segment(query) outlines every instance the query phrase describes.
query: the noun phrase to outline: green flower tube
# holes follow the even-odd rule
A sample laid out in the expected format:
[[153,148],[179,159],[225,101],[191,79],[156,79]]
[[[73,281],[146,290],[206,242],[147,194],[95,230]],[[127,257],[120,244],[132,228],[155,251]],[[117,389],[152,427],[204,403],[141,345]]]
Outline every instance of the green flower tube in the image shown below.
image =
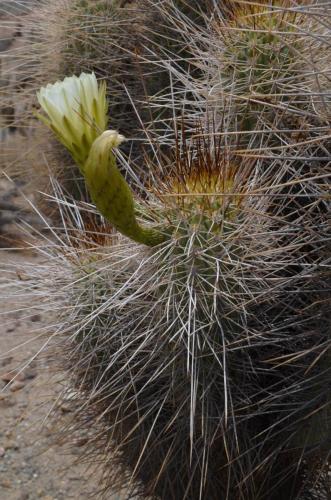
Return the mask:
[[84,167],[84,172],[86,183],[93,201],[102,215],[110,221],[119,232],[137,242],[145,244],[149,246],[154,246],[164,241],[165,238],[163,234],[156,230],[140,226],[137,221],[135,216],[133,196],[127,183],[117,167],[115,158],[112,148],[118,147],[125,138],[115,131],[108,130],[96,139],[92,145],[89,155]]

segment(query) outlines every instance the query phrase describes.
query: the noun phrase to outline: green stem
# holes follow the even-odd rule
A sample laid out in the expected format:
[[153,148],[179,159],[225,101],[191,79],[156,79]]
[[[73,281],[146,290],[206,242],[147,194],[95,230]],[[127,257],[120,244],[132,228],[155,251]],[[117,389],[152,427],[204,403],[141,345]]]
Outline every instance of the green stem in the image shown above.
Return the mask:
[[91,148],[86,162],[84,168],[84,174],[87,186],[93,201],[100,212],[119,232],[135,241],[152,247],[158,245],[166,240],[166,235],[155,229],[147,228],[139,225],[136,219],[132,193],[127,183],[117,167],[115,157],[111,149],[119,144],[119,137],[117,133],[113,131],[106,131],[94,141]]

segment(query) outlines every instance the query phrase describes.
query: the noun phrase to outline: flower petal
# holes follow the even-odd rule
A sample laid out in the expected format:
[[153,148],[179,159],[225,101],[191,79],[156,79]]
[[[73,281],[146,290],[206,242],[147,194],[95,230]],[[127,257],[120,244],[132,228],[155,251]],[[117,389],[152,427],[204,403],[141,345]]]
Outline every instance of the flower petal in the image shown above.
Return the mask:
[[[41,88],[37,95],[38,100],[42,108],[48,116],[49,121],[44,120],[56,134],[61,142],[67,147],[82,168],[85,162],[92,144],[97,137],[105,131],[107,123],[107,111],[106,90],[104,82],[99,87],[95,74],[82,73],[79,77],[75,76],[67,77],[53,84],[49,84],[45,87]],[[80,150],[80,155],[76,152]]]

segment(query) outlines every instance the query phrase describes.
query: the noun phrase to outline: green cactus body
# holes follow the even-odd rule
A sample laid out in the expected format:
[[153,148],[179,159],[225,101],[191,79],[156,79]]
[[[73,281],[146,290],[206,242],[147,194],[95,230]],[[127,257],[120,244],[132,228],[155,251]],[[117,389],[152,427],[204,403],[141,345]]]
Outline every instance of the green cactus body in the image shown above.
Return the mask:
[[293,24],[296,14],[290,12],[286,14],[281,10],[268,10],[267,5],[242,5],[238,6],[233,15],[233,20],[221,30],[224,46],[220,59],[220,76],[223,81],[222,85],[232,93],[236,101],[238,118],[241,122],[238,127],[243,131],[251,131],[257,127],[262,114],[266,120],[272,120],[279,105],[290,100],[290,96],[283,92],[286,80],[296,74],[298,64],[300,64],[295,52],[300,48],[300,44],[295,39],[291,40],[294,31]]
[[[220,12],[213,25],[213,36],[206,35],[207,44],[201,52],[196,52],[197,59],[203,57],[206,51],[209,55],[210,64],[198,64],[202,69],[202,76],[198,80],[197,93],[201,92],[198,85],[205,89],[210,114],[216,116],[220,129],[230,131],[235,145],[240,145],[241,151],[249,146],[254,148],[254,154],[267,155],[266,149],[271,147],[275,148],[269,155],[281,154],[278,149],[300,137],[304,140],[312,140],[316,151],[318,147],[317,140],[318,136],[323,137],[328,121],[329,94],[327,48],[328,28],[323,29],[316,18],[310,14],[309,6],[305,0],[296,4],[290,0],[275,0],[271,2],[245,2],[237,1],[225,3],[224,12]],[[307,147],[308,154],[312,155],[312,147]],[[317,80],[311,75],[318,74]]]
[[[152,483],[155,497],[183,499],[188,491],[190,498],[216,499],[226,498],[229,490],[233,499],[278,500],[279,496],[298,500],[296,479],[284,480],[283,475],[291,476],[288,462],[296,467],[297,453],[302,453],[303,446],[320,446],[329,432],[326,423],[329,415],[314,402],[319,396],[318,383],[324,388],[328,385],[325,367],[316,366],[316,390],[309,394],[309,383],[295,384],[311,361],[301,359],[298,353],[309,341],[301,330],[303,322],[313,326],[316,318],[307,311],[293,312],[302,299],[306,304],[310,286],[309,278],[293,271],[294,259],[303,257],[291,248],[291,241],[297,242],[297,230],[282,213],[282,197],[278,203],[279,221],[270,210],[269,196],[277,196],[278,189],[268,171],[262,172],[255,163],[240,162],[229,154],[224,158],[220,150],[195,147],[193,155],[182,153],[170,163],[155,189],[159,199],[157,207],[138,204],[143,219],[153,218],[151,213],[156,211],[161,222],[167,221],[168,241],[154,252],[135,247],[134,240],[150,245],[154,242],[143,236],[135,218],[132,196],[123,178],[118,177],[109,142],[103,140],[101,135],[92,148],[85,170],[86,179],[97,206],[122,234],[134,241],[123,240],[104,250],[106,257],[94,262],[93,276],[85,275],[87,317],[81,319],[85,327],[78,336],[75,355],[88,373],[83,385],[99,415],[107,414],[107,426],[112,425],[112,433],[104,433],[118,448],[125,464],[133,473],[134,480],[146,486],[142,494],[147,494]],[[305,423],[324,423],[322,432],[312,432],[302,445]],[[258,455],[263,455],[266,465],[261,471],[251,471],[251,462]],[[92,342],[95,359],[93,366],[87,364]],[[320,343],[327,342],[329,333],[320,331]],[[281,242],[285,231],[288,239],[286,245]],[[207,465],[202,459],[207,454],[210,458]],[[91,308],[91,294],[96,304]],[[298,426],[296,415],[303,419]],[[280,486],[274,489],[275,477]],[[309,414],[316,409],[316,417]]]

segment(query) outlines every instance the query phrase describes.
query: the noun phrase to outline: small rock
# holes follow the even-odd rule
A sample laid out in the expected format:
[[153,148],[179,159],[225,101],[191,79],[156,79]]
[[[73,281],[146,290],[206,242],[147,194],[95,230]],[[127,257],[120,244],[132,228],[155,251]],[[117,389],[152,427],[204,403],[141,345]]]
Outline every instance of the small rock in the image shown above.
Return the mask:
[[33,315],[29,318],[31,322],[40,322],[41,320],[42,319],[40,314],[35,314]]
[[15,380],[16,381],[21,381],[21,382],[35,378],[37,374],[35,370],[31,367],[29,365],[24,371],[14,370],[5,373],[1,375],[1,379],[5,382],[11,382],[14,378]]
[[30,380],[36,377],[37,375],[36,371],[34,370],[30,367],[29,367],[23,371],[21,375],[23,376],[18,380]]
[[0,480],[0,487],[10,489],[12,486],[11,482],[7,479],[2,479],[4,480]]
[[61,411],[64,413],[69,413],[73,411],[73,409],[72,405],[66,404],[67,403],[62,403],[60,407]]
[[14,441],[9,440],[4,443],[5,450],[17,450],[19,449],[19,445]]
[[28,492],[22,492],[18,498],[18,500],[29,500],[30,496]]
[[22,281],[28,281],[30,279],[28,275],[18,270],[16,270],[16,274],[19,280],[20,279]]
[[11,384],[10,389],[13,392],[19,391],[25,387],[25,383],[21,381],[17,380],[18,381],[15,381]]
[[13,371],[9,371],[11,372],[8,372],[1,374],[1,380],[5,382],[11,382],[11,381],[15,376],[15,372]]
[[9,397],[9,394],[5,392],[0,392],[0,401],[4,400]]
[[5,448],[4,448],[0,446],[0,458],[4,456],[5,454]]

